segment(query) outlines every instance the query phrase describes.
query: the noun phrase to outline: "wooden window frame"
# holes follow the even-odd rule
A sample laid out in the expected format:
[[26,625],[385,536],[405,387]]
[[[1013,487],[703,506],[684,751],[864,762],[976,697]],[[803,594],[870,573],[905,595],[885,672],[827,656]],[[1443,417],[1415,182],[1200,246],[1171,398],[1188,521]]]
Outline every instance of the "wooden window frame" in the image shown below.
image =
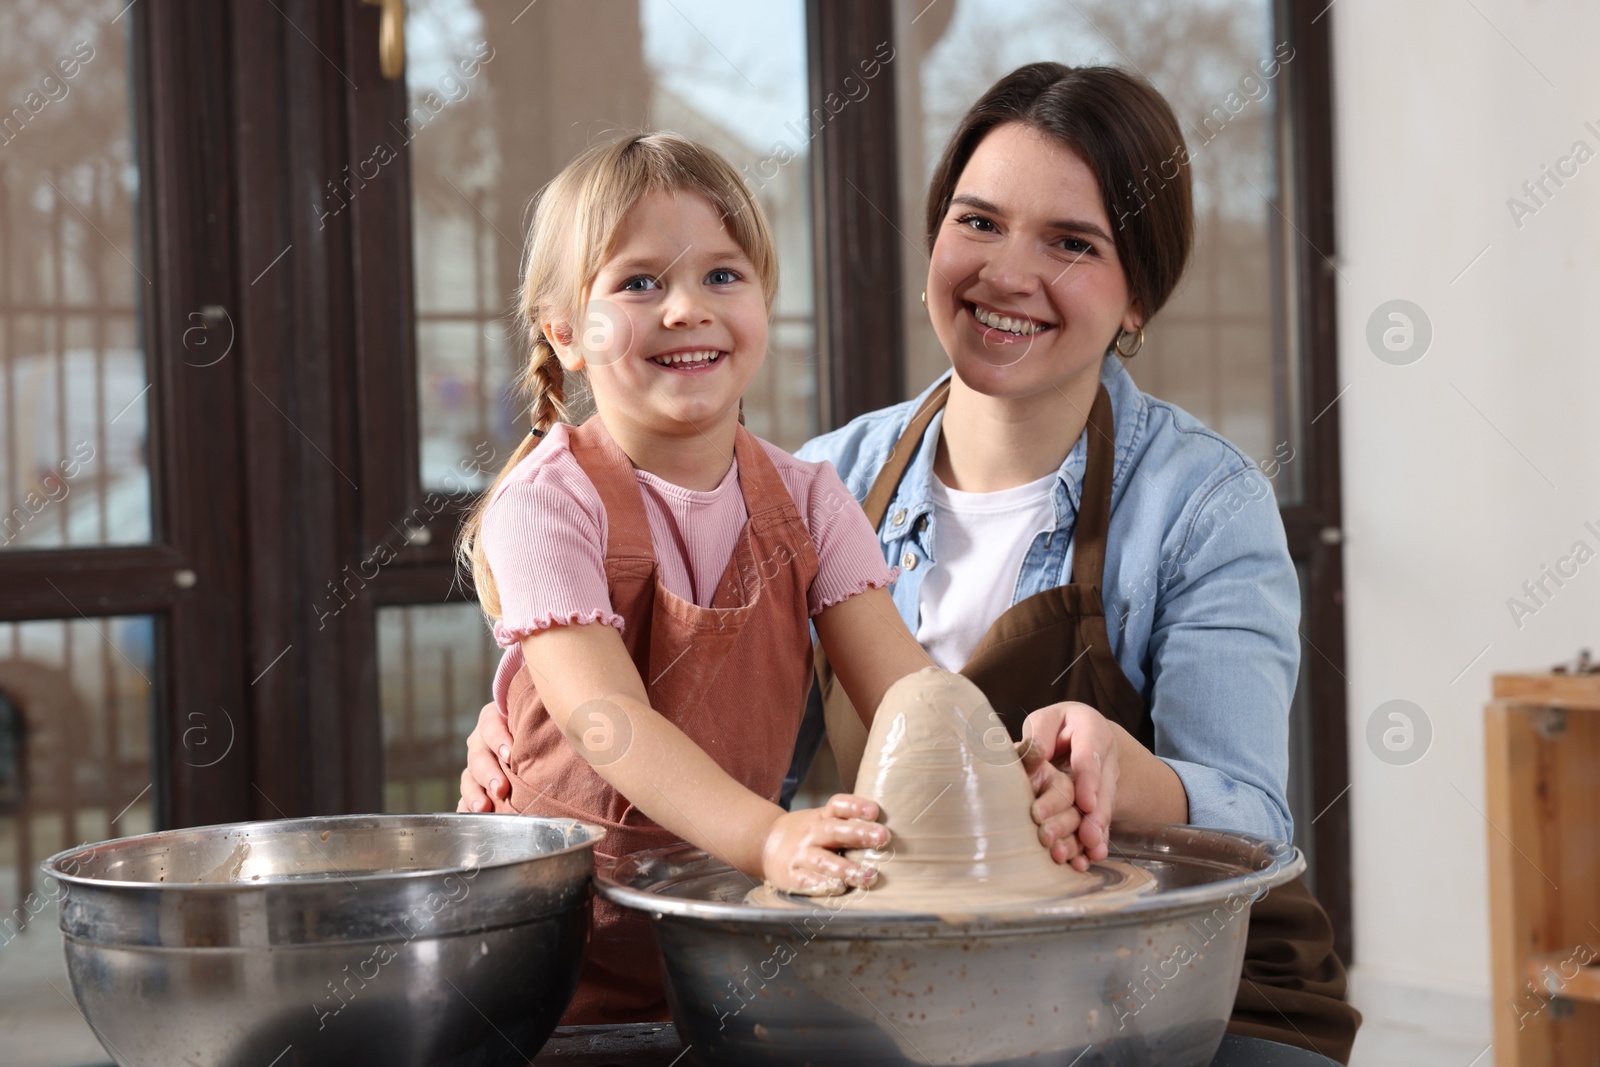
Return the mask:
[[[900,200],[896,72],[892,67],[874,83],[872,92],[839,111],[823,128],[812,157],[819,322],[817,336],[822,358],[825,429],[842,425],[860,414],[905,401],[904,328],[899,309],[902,289],[901,240],[895,220]],[[848,5],[827,0],[808,0],[807,17],[811,107],[817,108],[850,77],[858,76],[857,63],[873,55],[880,42],[896,40],[892,0],[859,0]]]
[[[238,441],[240,366],[233,358],[204,367],[185,360],[185,337],[201,308],[234,306],[232,171],[225,10],[202,0],[130,8],[131,111],[140,185],[136,209],[146,287],[142,295],[140,335],[151,387],[147,395],[152,493],[152,544],[0,553],[0,617],[18,621],[136,614],[156,616],[152,765],[155,823],[165,827],[247,818],[252,810],[249,781],[236,770],[251,759],[247,674],[241,624],[244,613],[242,511]],[[228,759],[205,767],[184,745],[197,721],[222,739],[224,717],[234,726]],[[180,585],[185,570],[196,580]]]
[[1285,65],[1289,172],[1283,184],[1287,210],[1297,232],[1293,245],[1293,299],[1298,303],[1298,346],[1301,381],[1299,418],[1307,467],[1302,502],[1281,510],[1292,558],[1306,567],[1310,595],[1302,610],[1302,633],[1313,652],[1302,661],[1303,676],[1309,685],[1312,715],[1313,802],[1318,812],[1312,832],[1317,858],[1315,893],[1331,917],[1337,951],[1347,964],[1353,962],[1350,863],[1350,805],[1343,799],[1350,786],[1347,740],[1347,692],[1343,579],[1340,426],[1334,405],[1339,395],[1337,347],[1336,239],[1332,107],[1331,17],[1325,6],[1280,0],[1274,6],[1275,23],[1294,50],[1295,62]]

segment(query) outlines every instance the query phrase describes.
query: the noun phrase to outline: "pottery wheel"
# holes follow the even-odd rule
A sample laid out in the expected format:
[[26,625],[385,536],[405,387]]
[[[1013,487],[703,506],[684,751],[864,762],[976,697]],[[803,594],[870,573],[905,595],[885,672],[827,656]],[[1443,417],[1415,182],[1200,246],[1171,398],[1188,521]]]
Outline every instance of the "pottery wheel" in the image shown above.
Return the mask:
[[[854,792],[877,802],[892,839],[884,849],[854,850],[846,855],[880,872],[872,889],[843,892],[854,906],[875,910],[966,913],[1031,904],[1046,908],[1070,904],[1074,910],[1114,910],[1156,887],[1152,874],[1120,860],[1093,864],[1086,873],[1052,860],[1029,813],[1034,795],[1017,748],[980,689],[963,676],[931,666],[902,679],[889,689],[875,715]],[[749,904],[806,903],[806,898],[762,886],[749,891]]]

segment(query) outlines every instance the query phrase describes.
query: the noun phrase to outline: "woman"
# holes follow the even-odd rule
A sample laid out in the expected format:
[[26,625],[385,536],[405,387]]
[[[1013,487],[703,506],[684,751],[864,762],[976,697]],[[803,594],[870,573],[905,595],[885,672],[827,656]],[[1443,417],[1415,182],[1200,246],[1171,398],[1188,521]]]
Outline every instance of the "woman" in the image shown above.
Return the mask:
[[[1293,831],[1286,800],[1288,711],[1298,666],[1298,585],[1269,483],[1246,456],[1179,409],[1139,392],[1117,358],[1137,355],[1145,325],[1177,287],[1193,241],[1187,150],[1171,108],[1148,84],[1119,70],[1040,63],[1021,68],[997,82],[961,120],[934,174],[926,214],[930,262],[924,301],[953,371],[913,401],[866,415],[806,445],[802,458],[831,460],[878,530],[886,557],[902,571],[892,593],[897,609],[935,661],[976,681],[1015,733],[1024,709],[1045,707],[1054,763],[1100,782],[1072,842],[1049,842],[1079,863],[1104,857],[1111,813],[1289,838]],[[1259,900],[1252,910],[1245,965],[1230,1029],[1347,1059],[1360,1016],[1344,1002],[1345,977],[1325,914],[1301,881]],[[488,707],[469,743],[469,769],[462,775],[462,810],[486,810],[485,781],[499,795],[505,779],[492,754],[510,739]],[[829,732],[848,783],[859,758],[862,728],[820,663]]]

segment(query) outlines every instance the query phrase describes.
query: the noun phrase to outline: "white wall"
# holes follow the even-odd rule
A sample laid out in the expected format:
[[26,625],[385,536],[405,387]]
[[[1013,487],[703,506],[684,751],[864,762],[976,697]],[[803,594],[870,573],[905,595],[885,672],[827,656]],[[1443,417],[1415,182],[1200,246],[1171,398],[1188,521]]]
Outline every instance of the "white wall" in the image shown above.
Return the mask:
[[[1506,602],[1581,539],[1599,553],[1600,531],[1600,371],[1595,333],[1600,299],[1600,5],[1590,0],[1452,0],[1340,0],[1332,7],[1339,243],[1339,353],[1343,452],[1350,733],[1352,830],[1357,1002],[1372,1016],[1432,1015],[1435,1025],[1474,1025],[1489,1039],[1489,972],[1484,801],[1482,710],[1492,672],[1547,668],[1587,643],[1600,652],[1600,557],[1593,560],[1518,628]],[[1394,767],[1375,758],[1366,741],[1367,716],[1380,704],[1397,697],[1420,704],[1433,724],[1432,746],[1420,762]],[[1366,341],[1369,314],[1395,297],[1416,302],[1433,323],[1432,348],[1415,364],[1397,367],[1378,360]],[[1517,228],[1506,202],[1581,139],[1596,155]]]

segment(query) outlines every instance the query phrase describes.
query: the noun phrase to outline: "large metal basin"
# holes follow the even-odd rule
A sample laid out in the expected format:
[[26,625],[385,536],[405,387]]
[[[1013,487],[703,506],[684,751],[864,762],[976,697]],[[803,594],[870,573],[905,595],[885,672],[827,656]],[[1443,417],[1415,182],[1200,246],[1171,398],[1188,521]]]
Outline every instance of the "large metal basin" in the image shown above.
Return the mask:
[[691,1058],[705,1064],[895,1067],[902,1065],[1207,1065],[1218,1050],[1237,990],[1251,902],[1260,894],[1297,876],[1305,861],[1291,845],[1193,828],[1117,825],[1112,855],[1155,874],[1158,889],[1113,912],[1093,912],[1084,901],[939,916],[865,910],[867,903],[816,899],[797,909],[745,904],[751,881],[698,849],[685,846],[638,853],[596,873],[601,894],[652,914],[664,961],[672,1015]]
[[309,1067],[313,1065],[524,1065],[543,1045],[573,995],[588,933],[593,848],[605,830],[576,821],[512,816],[441,814],[327,817],[191,828],[121,839],[59,853],[41,865],[45,875],[61,882],[60,919],[73,993],[104,1047],[124,1067]]

